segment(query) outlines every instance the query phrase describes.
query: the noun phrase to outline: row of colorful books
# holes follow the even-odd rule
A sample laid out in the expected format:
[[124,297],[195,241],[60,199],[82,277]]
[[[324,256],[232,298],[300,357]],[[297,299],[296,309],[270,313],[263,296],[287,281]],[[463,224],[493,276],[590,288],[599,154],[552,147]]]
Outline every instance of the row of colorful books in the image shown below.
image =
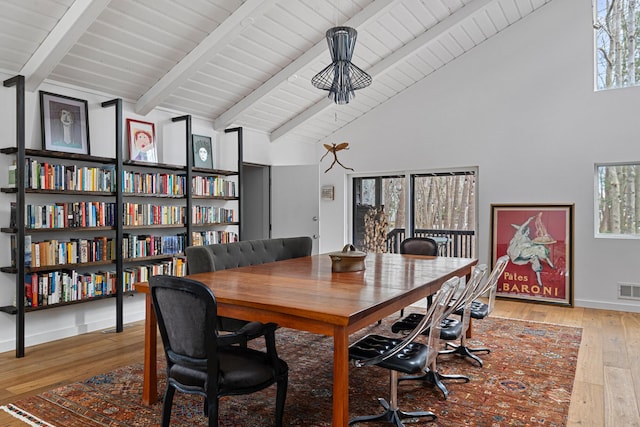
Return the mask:
[[[115,259],[115,244],[114,239],[103,236],[97,236],[91,239],[86,239],[74,238],[64,241],[54,239],[37,242],[31,242],[31,236],[25,236],[25,267],[38,267],[71,264],[103,261],[107,261]],[[15,236],[12,235],[12,250],[15,245]],[[12,266],[15,266],[15,259],[12,259]]]
[[57,271],[37,273],[29,273],[25,275],[25,305],[31,307],[44,306],[115,294],[116,290],[116,272],[79,273],[73,269],[69,271]]
[[206,196],[229,197],[236,197],[236,181],[226,180],[220,177],[204,176],[194,176],[192,180],[192,194],[199,196]]
[[[116,293],[116,271],[89,273],[80,273],[75,270],[63,270],[57,271],[36,273],[36,272],[25,274],[25,307],[38,307],[83,300],[97,297],[113,295]],[[135,291],[135,283],[147,281],[150,276],[163,274],[167,275],[182,276],[186,275],[186,261],[182,258],[175,257],[171,259],[153,264],[134,266],[126,269],[123,274],[123,292]]]
[[125,269],[123,277],[123,290],[126,292],[135,290],[135,284],[141,282],[147,282],[151,276],[159,275],[186,276],[186,260],[179,257],[175,257],[170,259],[155,263],[137,266]]
[[193,224],[211,224],[229,222],[234,222],[236,219],[236,214],[234,209],[229,209],[213,206],[193,206],[192,211],[191,220]]
[[123,192],[128,193],[147,194],[173,196],[182,196],[185,194],[186,176],[184,175],[161,173],[145,173],[133,171],[123,171],[123,184],[122,188]]
[[[58,164],[43,162],[27,157],[25,161],[25,188],[41,190],[60,190],[116,192],[116,174],[114,165],[107,165],[99,167]],[[122,189],[124,193],[167,195],[181,196],[185,194],[186,175],[182,174],[154,173],[147,173],[123,170]],[[194,176],[192,180],[192,190],[194,195],[203,196],[236,197],[236,182],[217,176]]]
[[234,232],[218,230],[208,230],[206,231],[196,232],[192,232],[192,244],[195,246],[215,244],[237,242],[238,240],[238,234]]
[[162,255],[171,255],[184,253],[186,245],[186,233],[175,235],[162,236],[154,235],[140,235],[124,234],[122,244],[124,259]]
[[[25,227],[35,229],[71,228],[90,227],[99,227],[114,226],[117,216],[115,203],[111,202],[89,202],[80,201],[76,202],[61,203],[38,205],[40,204],[29,204],[25,206]],[[10,227],[16,227],[16,209],[15,202],[11,202],[10,215]]]
[[41,162],[35,159],[29,158],[25,158],[25,188],[34,189],[59,190],[90,191],[116,192],[115,166],[111,165],[96,167],[58,164],[53,164],[46,162]]
[[124,203],[124,225],[129,225],[133,226],[142,225],[167,225],[184,224],[185,212],[186,208],[182,206],[162,205],[135,203]]

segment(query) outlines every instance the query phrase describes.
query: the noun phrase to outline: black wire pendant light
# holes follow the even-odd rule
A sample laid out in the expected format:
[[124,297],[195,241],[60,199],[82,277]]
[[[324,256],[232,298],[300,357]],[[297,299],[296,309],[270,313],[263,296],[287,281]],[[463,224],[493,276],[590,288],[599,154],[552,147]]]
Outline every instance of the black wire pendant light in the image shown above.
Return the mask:
[[355,96],[354,91],[369,86],[372,81],[371,76],[358,67],[351,63],[357,36],[357,32],[354,28],[348,27],[335,27],[327,30],[326,37],[333,62],[312,78],[312,84],[317,88],[329,91],[328,98],[333,99],[336,104],[348,104],[351,98]]

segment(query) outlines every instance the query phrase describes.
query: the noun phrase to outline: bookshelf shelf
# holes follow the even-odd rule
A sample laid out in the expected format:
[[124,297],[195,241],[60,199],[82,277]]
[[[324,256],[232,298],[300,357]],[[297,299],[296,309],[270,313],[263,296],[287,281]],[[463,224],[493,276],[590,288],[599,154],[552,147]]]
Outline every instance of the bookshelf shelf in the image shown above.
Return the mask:
[[210,222],[212,223],[207,223],[195,224],[195,223],[191,226],[196,227],[202,227],[223,226],[239,226],[241,222]]
[[[84,161],[92,163],[109,164],[114,164],[117,159],[106,157],[94,156],[81,154],[62,152],[45,150],[29,149],[24,149],[25,156],[48,158],[53,159],[60,159],[80,161]],[[9,155],[18,153],[18,147],[7,147],[3,148],[0,148],[0,153]]]
[[[79,263],[67,264],[63,264],[49,265],[37,267],[25,267],[25,273],[38,272],[44,272],[62,270],[68,270],[81,268],[86,267],[90,267],[112,265],[114,264],[115,260],[101,260],[103,261],[98,261]],[[0,271],[7,273],[17,273],[16,267],[1,267]]]

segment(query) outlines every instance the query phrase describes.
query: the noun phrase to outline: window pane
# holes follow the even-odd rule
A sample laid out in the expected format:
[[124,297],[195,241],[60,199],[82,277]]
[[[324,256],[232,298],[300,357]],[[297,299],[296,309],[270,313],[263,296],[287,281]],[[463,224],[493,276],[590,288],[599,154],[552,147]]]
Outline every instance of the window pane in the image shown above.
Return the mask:
[[475,222],[475,176],[471,174],[460,174],[456,175],[448,174],[434,174],[423,176],[414,176],[414,221],[416,232],[420,229],[473,230]]
[[634,86],[638,84],[640,67],[637,66],[636,59],[639,55],[640,45],[640,32],[637,28],[640,15],[640,3],[636,0],[595,0],[595,20],[594,24],[595,40],[596,70],[597,89],[617,88]]
[[640,236],[640,179],[640,164],[634,163],[625,164],[605,165],[607,164],[596,165],[596,197],[597,211],[595,220],[597,225],[597,234],[604,235],[613,235]]
[[431,237],[436,239],[440,245],[439,253],[443,255],[466,257],[475,257],[475,226],[476,222],[475,189],[476,182],[474,171],[450,173],[437,173],[412,176],[414,190],[413,205],[414,225],[413,236],[418,237]]
[[353,243],[356,248],[368,252],[387,252],[388,248],[387,241],[387,236],[390,231],[397,227],[405,228],[405,205],[404,176],[378,176],[377,177],[353,178],[354,204],[353,233]]

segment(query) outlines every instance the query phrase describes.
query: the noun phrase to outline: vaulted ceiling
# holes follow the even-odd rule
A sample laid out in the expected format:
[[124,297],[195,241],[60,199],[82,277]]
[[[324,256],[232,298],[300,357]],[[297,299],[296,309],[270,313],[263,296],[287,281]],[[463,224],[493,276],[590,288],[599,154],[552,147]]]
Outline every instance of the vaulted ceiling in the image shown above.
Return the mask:
[[[231,126],[243,126],[268,133],[273,141],[284,139],[305,142],[317,142],[413,85],[552,0],[188,0],[0,0],[0,72],[25,75],[28,90],[37,91],[44,80],[77,86],[132,102],[137,113],[143,115],[158,107],[213,120],[216,131]],[[372,76],[373,82],[346,105],[336,105],[310,83],[312,77],[332,61],[324,35],[328,27],[351,26],[359,32],[352,62]]]

